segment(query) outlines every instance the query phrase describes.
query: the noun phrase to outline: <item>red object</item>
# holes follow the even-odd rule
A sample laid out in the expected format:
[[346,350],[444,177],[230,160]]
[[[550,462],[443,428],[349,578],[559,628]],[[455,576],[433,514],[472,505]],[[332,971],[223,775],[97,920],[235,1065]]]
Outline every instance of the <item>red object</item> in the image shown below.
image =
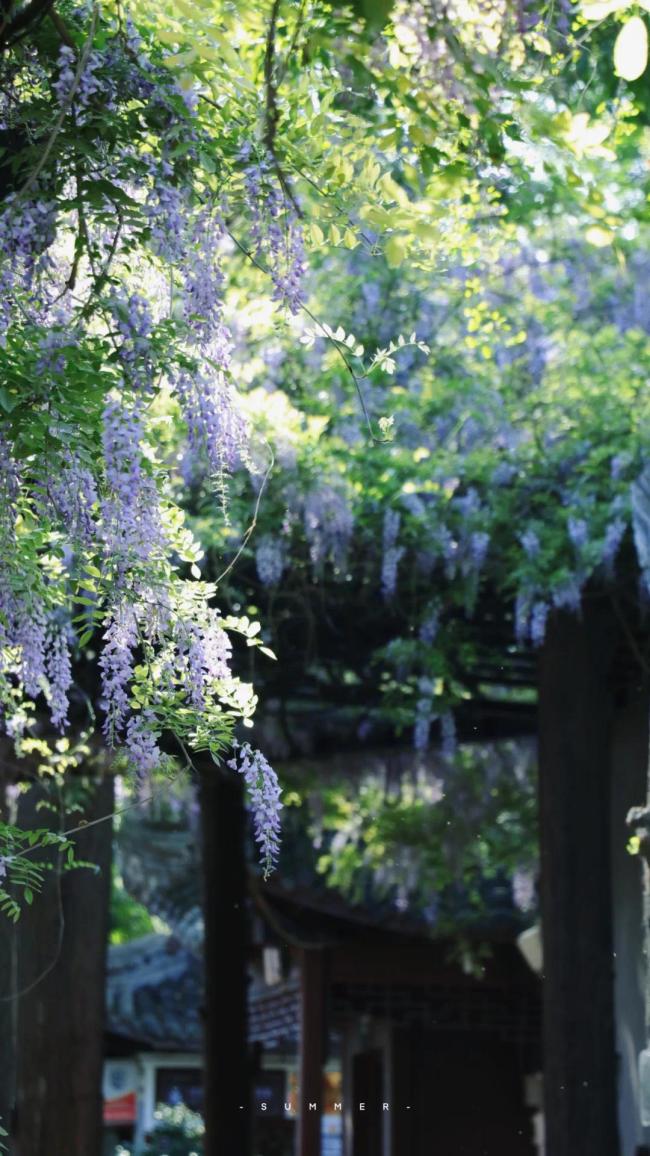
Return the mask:
[[128,1124],[135,1123],[136,1119],[136,1092],[130,1092],[124,1095],[104,1101],[103,1110],[103,1122],[106,1124]]

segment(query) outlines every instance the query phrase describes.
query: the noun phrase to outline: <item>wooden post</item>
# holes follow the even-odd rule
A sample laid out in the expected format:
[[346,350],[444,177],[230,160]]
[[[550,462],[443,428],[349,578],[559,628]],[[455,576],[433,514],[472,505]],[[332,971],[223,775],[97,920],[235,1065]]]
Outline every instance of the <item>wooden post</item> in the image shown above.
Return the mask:
[[204,953],[205,964],[204,1031],[205,1072],[205,1156],[249,1156],[251,1144],[251,1080],[247,1036],[247,898],[245,852],[246,825],[241,783],[236,773],[208,765],[201,772],[201,795],[205,930]]
[[[16,969],[17,965],[17,926],[5,916],[0,913],[0,1125],[6,1129],[10,1128],[14,1111],[15,1095],[15,1077],[17,1030],[17,1005],[11,994],[17,985]],[[10,781],[2,761],[0,761],[0,818],[6,822],[10,820],[6,800],[6,790]]]
[[[24,911],[18,925],[18,997],[16,1115],[12,1131],[11,1156],[100,1156],[102,1148],[102,1101],[101,1094],[104,1036],[105,965],[108,934],[112,841],[112,823],[109,819],[80,832],[75,838],[77,858],[96,864],[98,873],[83,867],[62,875],[58,870],[47,876],[42,892]],[[83,816],[90,822],[111,814],[113,803],[112,778],[106,777],[98,786]],[[48,812],[33,810],[30,816],[34,827],[47,824]]]
[[[325,977],[323,953],[321,949],[303,949],[301,959],[300,1014],[300,1054],[298,1140],[298,1156],[320,1156],[323,1085],[323,1071],[325,1056]],[[316,1110],[310,1110],[309,1104],[317,1104]]]
[[610,731],[613,707],[607,676],[617,633],[606,603],[588,600],[581,618],[561,612],[552,618],[541,656],[539,695],[539,763],[542,879],[541,886],[544,961],[543,992],[544,1096],[547,1153],[551,1156],[616,1156],[619,1152],[616,1097],[610,848]]

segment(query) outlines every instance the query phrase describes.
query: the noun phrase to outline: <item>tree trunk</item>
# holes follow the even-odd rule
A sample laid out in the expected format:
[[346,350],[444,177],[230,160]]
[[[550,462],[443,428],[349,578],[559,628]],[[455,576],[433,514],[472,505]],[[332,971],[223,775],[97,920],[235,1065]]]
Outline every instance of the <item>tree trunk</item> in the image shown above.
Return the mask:
[[235,774],[221,770],[212,765],[201,772],[201,795],[205,930],[204,949],[205,971],[205,1156],[249,1156],[251,1144],[251,1094],[247,1034],[247,897],[245,851],[246,826],[241,783]]
[[[18,924],[18,1038],[16,1111],[11,1156],[100,1156],[102,1144],[102,1081],[106,948],[108,931],[112,840],[112,823],[106,820],[79,833],[75,838],[77,858],[98,865],[98,872],[83,867],[61,875],[57,869],[47,876],[42,892],[24,912]],[[112,779],[106,778],[98,785],[83,815],[88,822],[112,812]],[[35,811],[32,803],[31,826],[47,826],[49,811]]]
[[544,956],[543,999],[544,1082],[546,1149],[550,1156],[617,1156],[619,1145],[617,1123],[609,819],[610,811],[610,735],[613,707],[607,676],[617,633],[606,604],[587,601],[582,618],[558,613],[551,621],[541,657],[539,697],[539,764],[542,878],[541,887]]

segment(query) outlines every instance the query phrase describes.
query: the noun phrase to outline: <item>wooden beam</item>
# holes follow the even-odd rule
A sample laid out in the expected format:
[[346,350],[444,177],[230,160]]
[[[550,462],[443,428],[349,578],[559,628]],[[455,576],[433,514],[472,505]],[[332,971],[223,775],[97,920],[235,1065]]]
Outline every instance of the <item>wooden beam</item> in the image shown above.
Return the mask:
[[[297,1156],[320,1156],[323,1083],[323,1069],[325,1060],[326,1040],[325,995],[325,967],[324,954],[321,949],[303,949],[301,956],[300,1022],[300,1058],[298,1140]],[[309,1104],[317,1104],[316,1110],[309,1110]]]
[[539,761],[542,877],[541,888],[544,960],[543,995],[544,1091],[547,1152],[552,1156],[618,1156],[619,1144],[617,1125],[614,1025],[610,843],[610,733],[613,707],[608,675],[616,638],[615,626],[605,601],[588,600],[581,617],[564,613],[553,616],[540,661],[539,727]]
[[204,950],[205,967],[204,1026],[205,1156],[249,1156],[251,1145],[251,1076],[247,1040],[247,955],[248,943],[245,853],[245,814],[240,780],[237,775],[208,764],[201,772],[201,798],[205,927]]
[[[26,1156],[99,1156],[102,1143],[102,1110],[101,1087],[103,1062],[106,947],[108,936],[112,846],[112,821],[92,823],[113,812],[113,780],[108,776],[100,782],[84,808],[83,817],[90,824],[74,838],[77,858],[96,864],[98,873],[82,868],[61,874],[54,854],[51,858],[55,869],[46,876],[42,893],[35,897],[33,905],[25,908],[17,927],[18,937],[17,986],[22,995],[17,1000],[16,1110],[11,1130],[10,1153]],[[40,794],[37,787],[24,796],[18,816],[24,826],[43,827],[52,813],[36,809]],[[75,813],[70,825],[80,822]]]

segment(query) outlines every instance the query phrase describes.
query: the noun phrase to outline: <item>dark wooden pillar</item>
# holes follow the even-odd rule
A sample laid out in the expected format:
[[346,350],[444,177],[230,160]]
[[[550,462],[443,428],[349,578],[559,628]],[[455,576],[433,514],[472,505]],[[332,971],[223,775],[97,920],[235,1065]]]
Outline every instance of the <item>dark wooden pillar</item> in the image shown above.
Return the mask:
[[[17,928],[7,917],[0,914],[0,1125],[6,1129],[10,1127],[14,1109],[15,1091],[15,1072],[17,1029],[17,1011],[16,1002],[11,998],[11,993],[16,987],[17,945]],[[11,780],[4,762],[5,752],[0,748],[0,821],[9,822],[9,808],[7,804],[6,792]]]
[[[101,1091],[104,1038],[105,964],[108,932],[113,823],[109,820],[89,827],[75,837],[77,858],[96,864],[97,872],[84,867],[61,875],[57,869],[47,876],[42,892],[24,912],[18,924],[18,963],[17,1036],[17,1086],[15,1126],[12,1130],[11,1156],[100,1156],[102,1147],[102,1108]],[[90,821],[112,813],[112,780],[108,777],[98,785],[82,816]],[[42,810],[31,813],[32,826],[46,826],[51,813]],[[70,818],[70,826],[80,822],[78,811]]]
[[201,788],[205,937],[204,955],[205,967],[204,1027],[206,1156],[248,1156],[251,1146],[251,1080],[247,1036],[247,898],[245,852],[246,826],[241,782],[235,773],[209,765],[201,771]]
[[[325,963],[322,949],[303,949],[301,956],[300,1019],[300,1051],[298,1145],[298,1156],[321,1156],[321,1125],[323,1101],[323,1072],[326,1044],[325,995]],[[310,1110],[309,1104],[316,1104],[316,1110]]]
[[550,1156],[617,1156],[619,1149],[616,1100],[610,846],[610,733],[613,709],[607,676],[617,633],[606,603],[588,600],[581,618],[563,613],[552,618],[541,657],[539,693],[539,759],[542,880],[541,889],[544,957],[543,994],[544,1090],[546,1126],[546,1150]]

